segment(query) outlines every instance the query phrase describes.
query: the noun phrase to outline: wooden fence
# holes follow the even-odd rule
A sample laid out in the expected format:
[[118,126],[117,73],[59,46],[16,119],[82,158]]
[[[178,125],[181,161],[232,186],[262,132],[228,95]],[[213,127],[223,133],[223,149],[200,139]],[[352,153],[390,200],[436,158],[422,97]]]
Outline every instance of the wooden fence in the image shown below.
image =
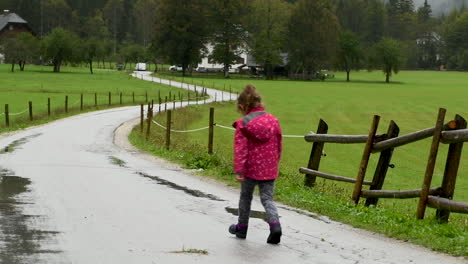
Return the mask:
[[[53,110],[59,113],[68,113],[73,108],[82,111],[86,108],[96,108],[100,106],[120,106],[126,104],[132,105],[138,103],[135,97],[135,92],[128,94],[124,94],[120,91],[117,95],[118,99],[113,101],[113,94],[109,91],[106,95],[106,99],[107,103],[103,104],[98,104],[98,93],[91,94],[94,96],[94,102],[85,106],[84,98],[84,94],[79,95],[80,98],[74,103],[70,103],[68,94],[64,96],[63,105]],[[46,104],[48,110],[43,110],[44,112],[38,113],[34,111],[33,102],[29,101],[26,109],[17,113],[12,113],[9,104],[5,104],[4,112],[0,113],[0,117],[4,115],[4,122],[6,128],[11,126],[13,116],[19,116],[24,118],[27,113],[28,119],[26,120],[33,121],[39,119],[38,117],[43,116],[50,117],[52,112],[51,105],[51,98],[49,97]],[[164,105],[167,109],[167,104],[172,102],[173,106],[180,100],[181,104],[184,100],[184,95],[179,91],[177,95],[169,90],[169,94],[165,96],[164,103],[163,102],[160,91],[158,91],[157,97],[161,106]],[[200,99],[206,100],[208,96],[205,88],[198,91],[194,89],[195,96],[190,97],[192,91],[187,91],[187,99],[190,105],[190,100],[196,100],[197,105]],[[137,95],[137,97],[144,97],[144,102],[150,102],[148,92],[142,95]],[[124,96],[128,98],[129,96],[131,101],[124,102]]]
[[[316,134],[305,135],[305,140],[313,144],[307,168],[299,168],[300,172],[305,174],[305,186],[314,187],[317,177],[355,184],[351,199],[357,204],[361,197],[366,198],[365,206],[377,205],[379,198],[393,198],[402,199],[419,197],[419,201],[416,215],[418,219],[423,219],[427,206],[437,209],[436,218],[441,222],[448,222],[450,212],[463,213],[468,213],[468,202],[452,201],[453,198],[463,145],[463,143],[468,141],[468,134],[467,123],[463,117],[456,115],[455,119],[444,124],[446,110],[440,108],[435,126],[399,137],[399,126],[391,120],[386,134],[376,134],[380,117],[375,115],[368,135],[328,135],[328,126],[325,121],[320,120]],[[390,162],[395,148],[417,141],[421,140],[432,137],[432,142],[424,177],[421,188],[412,190],[382,190],[388,168],[393,166]],[[319,166],[325,143],[352,144],[366,143],[356,178],[335,175],[319,171]],[[441,144],[449,144],[449,148],[441,187],[435,188],[430,188],[439,146]],[[369,160],[372,153],[381,153],[371,182],[364,180]],[[363,185],[368,185],[370,189],[363,189]]]

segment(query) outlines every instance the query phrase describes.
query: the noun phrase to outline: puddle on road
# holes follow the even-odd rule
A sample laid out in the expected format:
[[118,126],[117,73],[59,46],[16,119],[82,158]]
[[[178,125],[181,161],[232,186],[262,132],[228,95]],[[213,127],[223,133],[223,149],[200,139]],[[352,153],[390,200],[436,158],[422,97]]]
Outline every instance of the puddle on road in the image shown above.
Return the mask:
[[109,159],[111,163],[120,167],[127,168],[126,163],[126,162],[118,158],[113,156],[109,156]]
[[31,139],[39,136],[42,134],[38,133],[40,134],[36,134],[22,138],[19,139],[14,141],[7,146],[2,149],[0,149],[0,154],[12,153],[13,152],[18,149],[20,149],[20,146],[28,142]]
[[32,182],[28,179],[22,178],[14,175],[13,171],[2,168],[0,168],[0,213],[1,217],[0,226],[0,263],[39,263],[38,258],[39,254],[56,254],[62,252],[58,250],[43,249],[41,245],[46,245],[50,243],[59,232],[53,231],[36,230],[30,228],[29,223],[34,221],[38,221],[43,216],[31,215],[26,215],[22,213],[22,207],[26,204],[32,204],[32,201],[18,201],[18,195],[29,191],[28,186]]
[[182,191],[186,193],[195,197],[203,198],[207,198],[214,201],[225,201],[212,194],[208,194],[198,190],[190,189],[187,187],[181,186],[169,181],[163,179],[159,177],[146,174],[142,172],[136,172],[137,174],[150,179],[154,180],[158,182],[158,184],[167,186],[173,189]]
[[[258,211],[252,210],[250,212],[250,217],[253,218],[261,219],[267,222],[267,220],[266,213],[262,211]],[[226,207],[225,206],[225,210],[229,213],[234,214],[232,215],[238,216],[238,208]]]

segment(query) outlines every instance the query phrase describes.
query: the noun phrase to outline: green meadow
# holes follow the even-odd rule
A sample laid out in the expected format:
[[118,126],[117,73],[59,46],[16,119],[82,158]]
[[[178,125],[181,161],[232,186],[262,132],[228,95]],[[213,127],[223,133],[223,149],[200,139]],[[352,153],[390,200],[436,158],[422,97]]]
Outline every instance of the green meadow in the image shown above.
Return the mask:
[[[456,72],[403,72],[392,77],[392,83],[386,85],[382,72],[353,72],[349,83],[345,82],[345,74],[338,73],[335,78],[324,82],[318,81],[313,82],[281,80],[270,81],[254,79],[220,79],[197,77],[184,79],[185,81],[237,92],[248,83],[254,84],[262,95],[267,110],[279,118],[284,135],[303,135],[316,130],[320,118],[329,124],[329,134],[366,135],[369,131],[373,115],[381,115],[378,133],[386,133],[390,121],[394,120],[399,126],[401,135],[435,126],[438,110],[442,107],[447,109],[446,122],[453,119],[456,113],[468,119],[468,73]],[[301,138],[285,138],[279,179],[277,185],[276,198],[282,202],[328,215],[334,219],[424,245],[436,249],[459,255],[468,255],[468,215],[451,213],[449,225],[439,225],[433,222],[435,210],[427,208],[425,221],[414,221],[418,199],[397,200],[389,199],[380,199],[378,207],[373,210],[354,206],[349,202],[354,185],[318,179],[317,187],[312,190],[303,187],[304,175],[297,172],[300,167],[306,167],[312,145]],[[185,134],[172,134],[175,149],[172,154],[160,148],[145,147],[136,132],[132,136],[132,142],[148,150],[181,162],[190,167],[205,169],[204,174],[213,176],[237,187],[230,173],[232,155],[233,131],[216,127],[214,144],[215,159],[199,154],[207,150],[207,131]],[[391,163],[396,167],[389,169],[384,188],[390,190],[405,190],[421,188],[431,142],[430,138],[395,149]],[[194,106],[189,109],[175,111],[173,119],[173,129],[191,129],[205,127],[208,123],[209,107],[215,107],[215,123],[227,126],[240,117],[234,103],[218,103],[206,106]],[[356,177],[365,144],[340,145],[336,144],[325,144],[326,157],[322,157],[320,171],[351,177]],[[464,147],[454,199],[468,202],[468,149]],[[441,185],[448,145],[441,145],[432,183],[433,188]],[[153,143],[164,146],[164,131],[159,128],[153,128]],[[379,154],[373,154],[367,172],[366,179],[371,181]],[[156,119],[165,123],[165,115],[160,115]],[[444,228],[455,228],[451,232]],[[367,212],[363,217],[361,209]]]
[[[17,129],[78,113],[80,112],[81,94],[83,94],[83,111],[89,111],[111,107],[120,107],[120,93],[122,93],[122,105],[127,105],[144,103],[148,93],[148,100],[157,100],[159,93],[163,99],[167,95],[185,91],[180,89],[139,80],[129,76],[130,72],[101,69],[95,69],[95,74],[90,74],[88,68],[74,67],[64,67],[61,73],[53,73],[51,67],[27,65],[24,72],[18,71],[10,72],[10,65],[0,65],[0,132]],[[4,105],[9,104],[10,120],[10,128],[5,128]],[[28,101],[32,101],[34,119],[40,119],[29,122]],[[47,107],[48,97],[51,102],[51,117],[47,117]],[[66,95],[68,98],[68,105],[69,113],[64,113]],[[111,104],[109,107],[109,93],[111,93]],[[97,99],[97,107],[95,107],[95,95]],[[135,101],[132,100],[135,95]]]
[[[385,133],[391,119],[400,126],[400,135],[434,126],[439,107],[447,108],[446,121],[452,120],[456,113],[468,118],[468,109],[465,102],[468,97],[468,74],[460,72],[402,72],[392,78],[392,83],[385,85],[383,73],[376,72],[352,72],[350,84],[344,81],[344,74],[338,73],[334,79],[313,82],[281,80],[270,81],[236,76],[226,79],[205,75],[183,78],[185,82],[228,91],[240,92],[247,83],[254,84],[262,94],[267,110],[278,117],[285,135],[303,135],[316,130],[320,118],[328,122],[330,134],[368,134],[373,115],[381,115],[379,133]],[[303,186],[304,175],[298,173],[298,167],[306,167],[311,145],[300,138],[285,138],[280,175],[277,185],[275,198],[283,203],[326,215],[333,219],[455,255],[468,256],[468,216],[452,213],[449,224],[438,224],[433,219],[435,211],[428,208],[425,221],[415,221],[417,199],[401,200],[381,199],[376,209],[356,206],[350,200],[353,185],[318,179],[317,186],[311,190]],[[149,99],[157,99],[159,92],[163,98],[170,93],[175,94],[182,90],[129,77],[129,72],[96,69],[94,75],[90,75],[87,68],[65,67],[62,73],[52,73],[51,68],[43,66],[27,66],[25,72],[9,72],[9,65],[0,65],[0,133],[47,122],[80,113],[80,97],[83,93],[85,112],[120,106],[119,95],[123,95],[123,105],[139,104]],[[164,147],[164,131],[153,126],[149,145],[136,128],[129,139],[140,148],[195,169],[203,168],[202,174],[219,180],[233,186],[238,186],[231,174],[233,131],[215,127],[214,156],[207,155],[207,131],[172,135],[173,150],[167,152]],[[396,168],[389,169],[384,189],[415,189],[421,187],[431,141],[428,139],[395,149],[392,161]],[[240,117],[234,102],[219,102],[209,105],[197,105],[174,111],[173,129],[193,129],[207,126],[209,107],[215,107],[215,123],[227,126]],[[320,171],[351,177],[356,177],[364,145],[360,144],[346,145],[326,144],[324,149],[327,155],[321,159]],[[456,200],[468,201],[468,151],[465,146],[454,196]],[[29,122],[27,113],[11,117],[11,128],[5,128],[3,106],[9,103],[10,113],[20,113],[26,109],[30,100],[33,104],[35,121]],[[440,149],[432,186],[440,185],[444,169],[444,163],[448,147],[443,144]],[[378,156],[374,154],[369,165],[366,179],[371,180]],[[47,117],[47,98],[51,99],[52,117]],[[69,113],[64,113],[65,96],[69,96]],[[163,76],[173,79],[183,79],[178,73]],[[165,122],[165,114],[154,117],[158,121]],[[98,107],[93,106],[95,93],[98,98]],[[108,105],[108,93],[112,94],[112,105]]]

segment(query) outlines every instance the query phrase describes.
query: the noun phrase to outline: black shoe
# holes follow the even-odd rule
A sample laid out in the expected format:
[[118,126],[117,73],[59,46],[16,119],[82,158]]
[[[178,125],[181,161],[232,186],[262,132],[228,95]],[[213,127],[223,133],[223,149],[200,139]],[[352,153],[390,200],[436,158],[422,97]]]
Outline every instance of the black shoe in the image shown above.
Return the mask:
[[236,235],[237,238],[245,239],[246,238],[247,230],[248,230],[247,228],[243,229],[239,229],[237,225],[235,224],[234,224],[229,227],[229,232],[232,234]]
[[267,240],[267,243],[272,244],[276,244],[280,243],[281,235],[282,237],[282,231],[281,226],[280,224],[276,224],[270,227],[270,234]]

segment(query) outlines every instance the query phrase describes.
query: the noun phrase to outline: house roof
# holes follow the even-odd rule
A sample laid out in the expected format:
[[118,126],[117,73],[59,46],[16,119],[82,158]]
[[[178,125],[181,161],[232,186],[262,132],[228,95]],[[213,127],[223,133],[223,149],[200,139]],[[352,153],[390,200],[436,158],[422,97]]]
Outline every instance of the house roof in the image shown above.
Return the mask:
[[1,14],[0,17],[0,30],[1,30],[10,23],[25,24],[27,24],[27,22],[15,13],[8,13],[4,14]]

